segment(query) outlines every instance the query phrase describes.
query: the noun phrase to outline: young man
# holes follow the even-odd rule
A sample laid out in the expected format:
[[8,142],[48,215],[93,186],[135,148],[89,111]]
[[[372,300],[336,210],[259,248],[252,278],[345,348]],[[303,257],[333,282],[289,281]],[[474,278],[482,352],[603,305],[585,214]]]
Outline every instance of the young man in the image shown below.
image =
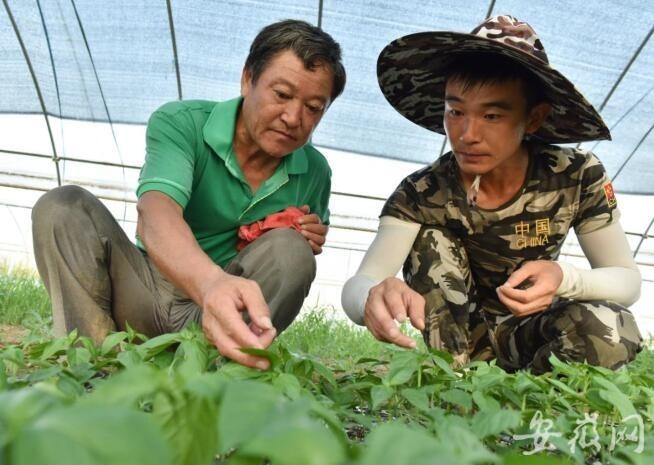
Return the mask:
[[[99,341],[111,330],[124,329],[127,323],[149,336],[179,330],[190,322],[201,322],[205,333],[222,354],[243,364],[266,369],[266,359],[243,354],[239,349],[245,347],[265,348],[296,317],[315,275],[315,258],[325,241],[329,216],[328,205],[331,171],[324,157],[308,141],[325,112],[342,91],[346,80],[339,46],[327,33],[305,22],[289,20],[266,26],[253,41],[241,77],[241,97],[224,102],[186,101],[167,103],[153,113],[148,123],[146,157],[138,184],[138,247],[133,245],[105,207],[90,193],[76,186],[63,186],[44,195],[33,208],[33,232],[37,266],[52,299],[55,333],[60,335],[75,328]],[[238,253],[238,227],[253,223],[290,206],[299,207],[304,214],[298,218],[300,234],[293,229],[279,229],[268,232]]]
[[[342,306],[355,322],[366,325],[377,339],[412,348],[414,341],[399,332],[396,323],[409,318],[431,347],[452,352],[457,363],[495,358],[507,370],[527,368],[539,373],[550,369],[549,356],[614,368],[633,360],[643,341],[627,306],[639,298],[640,275],[619,222],[619,213],[611,184],[599,160],[590,152],[548,144],[611,138],[599,114],[562,74],[550,67],[542,45],[531,26],[508,15],[488,19],[470,33],[432,32],[409,35],[390,43],[379,56],[378,79],[386,99],[404,116],[423,127],[447,135],[452,151],[403,180],[382,209],[379,231],[356,275],[344,285]],[[573,227],[593,270],[585,271],[556,260],[569,229]],[[404,282],[394,278],[403,262]]]

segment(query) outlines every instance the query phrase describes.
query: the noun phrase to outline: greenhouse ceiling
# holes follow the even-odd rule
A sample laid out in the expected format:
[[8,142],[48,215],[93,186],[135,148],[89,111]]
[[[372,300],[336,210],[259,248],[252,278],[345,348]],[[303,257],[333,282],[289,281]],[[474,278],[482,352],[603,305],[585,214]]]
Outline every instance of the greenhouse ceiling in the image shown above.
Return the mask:
[[584,144],[596,152],[615,181],[616,191],[651,195],[654,191],[654,168],[651,162],[654,148],[654,43],[651,39],[654,22],[654,2],[601,0],[593,2],[496,0],[444,1],[285,0],[279,1],[179,1],[3,0],[4,9],[0,11],[0,113],[45,114],[62,118],[121,123],[145,124],[150,113],[163,102],[176,99],[228,99],[237,94],[241,69],[250,42],[260,27],[282,18],[298,18],[320,25],[342,44],[348,77],[346,90],[329,111],[312,140],[316,145],[357,153],[422,162],[433,161],[443,150],[443,136],[423,130],[400,117],[385,101],[377,85],[375,73],[377,54],[389,41],[401,35],[426,30],[468,31],[489,14],[511,14],[529,23],[538,31],[552,64],[570,78],[602,114],[613,135],[613,141]]

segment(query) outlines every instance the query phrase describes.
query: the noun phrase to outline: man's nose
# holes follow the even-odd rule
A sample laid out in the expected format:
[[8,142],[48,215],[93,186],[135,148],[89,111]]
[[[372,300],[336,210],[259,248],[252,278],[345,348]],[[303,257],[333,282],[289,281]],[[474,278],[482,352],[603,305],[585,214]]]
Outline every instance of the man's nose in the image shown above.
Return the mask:
[[481,133],[480,130],[480,126],[476,118],[466,117],[463,126],[463,131],[460,137],[460,139],[463,143],[470,144],[477,142],[479,142]]
[[290,100],[285,106],[284,110],[282,114],[282,119],[285,124],[289,127],[296,127],[300,124],[302,117],[302,102],[295,100]]

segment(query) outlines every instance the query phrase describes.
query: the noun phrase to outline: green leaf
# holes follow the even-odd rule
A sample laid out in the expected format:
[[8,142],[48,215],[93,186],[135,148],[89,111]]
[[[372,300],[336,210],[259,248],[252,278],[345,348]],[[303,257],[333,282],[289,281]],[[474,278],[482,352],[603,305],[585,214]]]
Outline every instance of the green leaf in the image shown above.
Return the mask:
[[63,369],[61,366],[53,366],[35,371],[28,374],[27,379],[28,383],[33,384],[53,378],[59,375]]
[[66,352],[71,345],[70,336],[58,338],[48,343],[45,347],[41,356],[41,360],[46,360],[56,355],[60,355]]
[[516,376],[516,380],[513,386],[513,390],[519,394],[522,394],[533,391],[539,391],[541,390],[540,386],[533,381],[527,374],[523,373],[518,373]]
[[569,364],[564,362],[559,359],[552,353],[548,359],[553,368],[553,374],[557,374],[559,373],[567,375],[574,378],[580,374],[577,369]]
[[258,457],[232,456],[232,455],[227,462],[216,462],[216,465],[221,465],[225,464],[234,465],[262,465],[262,459]]
[[384,360],[381,360],[377,358],[369,357],[361,357],[356,360],[356,364],[358,365],[363,364],[369,364],[378,365],[387,364],[388,362]]
[[98,354],[98,350],[94,343],[90,338],[86,337],[80,337],[78,343],[89,352],[91,360],[97,358]]
[[470,411],[472,408],[472,398],[470,394],[462,390],[458,389],[449,389],[451,390],[444,391],[440,393],[440,398],[445,401],[451,404],[462,407],[466,411]]
[[131,463],[142,465],[172,465],[172,455],[158,428],[154,424],[151,417],[146,414],[118,406],[103,407],[75,406],[68,408],[61,408],[47,412],[35,421],[23,428],[11,446],[10,464],[19,465],[52,465],[87,464],[120,465]]
[[402,352],[398,352],[392,359],[389,366],[389,371],[385,379],[389,386],[395,386],[407,383],[418,369],[419,365],[417,353],[410,351],[404,351]]
[[181,337],[179,333],[167,333],[148,340],[142,344],[136,346],[136,349],[143,358],[147,359],[167,349],[174,344],[181,341]]
[[452,364],[454,360],[454,359],[451,353],[444,351],[432,348],[429,348],[428,350],[430,354],[444,361],[448,364],[448,366]]
[[309,414],[308,404],[303,401],[285,404],[278,404],[262,429],[254,433],[251,438],[238,449],[236,456],[253,456],[268,459],[274,464],[295,465],[338,465],[343,463],[345,459],[345,448],[342,440],[325,427],[324,423],[313,418]]
[[471,428],[477,437],[483,439],[490,436],[495,436],[501,433],[509,431],[519,426],[521,422],[521,413],[513,410],[499,410],[497,411],[482,411],[477,413],[473,418],[471,422]]
[[501,407],[499,402],[492,397],[484,395],[481,391],[474,391],[472,394],[472,398],[475,403],[481,411],[489,411],[494,412],[499,411]]
[[300,383],[296,377],[290,374],[283,373],[274,378],[272,385],[276,387],[290,399],[296,399],[300,397],[302,392],[302,387]]
[[544,377],[545,381],[556,387],[562,392],[569,394],[576,398],[580,398],[581,396],[578,392],[572,389],[568,386],[560,381],[559,380],[548,377]]
[[139,366],[143,363],[143,358],[141,354],[135,349],[128,349],[117,354],[116,359],[120,364],[126,368],[131,368]]
[[571,459],[560,457],[549,456],[544,454],[534,455],[527,457],[523,454],[512,452],[504,456],[502,464],[505,465],[571,465],[575,464]]
[[333,410],[317,402],[311,402],[310,410],[313,416],[320,419],[325,422],[336,436],[336,437],[341,438],[344,444],[348,441],[345,434],[344,427],[337,414],[338,410]]
[[[58,390],[68,397],[72,398],[81,396],[86,393],[83,385],[79,382],[67,372],[62,372],[58,378],[56,382],[56,386]],[[89,378],[86,375],[85,378]]]
[[273,387],[263,383],[249,380],[230,382],[225,388],[221,401],[217,420],[219,441],[218,448],[218,453],[224,453],[239,446],[249,439],[266,424],[271,410],[279,403],[287,402],[284,396]]
[[240,348],[241,352],[263,358],[267,359],[270,363],[270,369],[275,370],[282,366],[282,361],[280,357],[271,351],[262,349],[252,348]]
[[357,465],[378,465],[382,464],[403,465],[431,465],[460,464],[453,455],[443,453],[441,445],[435,438],[424,431],[414,430],[398,423],[388,423],[378,427],[371,432],[366,441],[367,445]]
[[66,357],[69,367],[73,367],[77,365],[90,365],[92,355],[87,348],[83,347],[72,347],[68,349]]
[[175,353],[173,364],[174,369],[185,378],[188,379],[194,376],[204,373],[207,369],[209,361],[206,346],[199,340],[183,340],[178,347]]
[[25,367],[25,357],[23,352],[19,348],[14,346],[11,346],[6,348],[0,352],[0,359],[6,360],[11,362],[15,364],[20,367]]
[[174,464],[179,465],[201,465],[210,464],[218,449],[218,426],[216,420],[218,416],[218,407],[212,395],[202,388],[193,392],[183,391],[160,393],[155,400],[152,410],[152,415],[155,421],[161,426],[166,440],[174,452]]
[[[452,378],[457,378],[456,372],[452,369],[451,364],[452,358],[450,354],[448,354],[449,356],[447,359],[442,356],[444,352],[434,350],[430,352],[432,356],[431,358],[434,363],[447,375]],[[448,359],[450,360],[448,363]]]
[[7,375],[6,368],[4,361],[4,360],[0,359],[0,391],[7,389],[8,385]]
[[312,366],[315,371],[332,386],[336,387],[337,385],[336,381],[333,374],[331,370],[321,363],[315,360],[311,360]]
[[137,367],[123,371],[99,383],[93,392],[79,401],[81,403],[86,403],[90,405],[111,405],[130,406],[135,407],[144,397],[150,397],[163,388],[167,380],[164,373],[154,369],[153,367],[145,365],[141,365]]
[[343,392],[353,391],[358,392],[362,392],[367,391],[371,388],[377,385],[376,383],[369,381],[365,381],[361,382],[357,382],[345,385],[340,387],[340,390]]
[[[457,458],[450,463],[465,464],[483,464],[500,463],[500,459],[486,448],[479,438],[474,435],[467,426],[463,427],[455,424],[445,428],[441,428],[439,438],[442,445],[442,452]],[[459,420],[458,416],[452,420]]]
[[269,377],[269,372],[264,372],[248,367],[239,364],[228,360],[226,363],[219,368],[218,372],[224,377],[228,379],[240,380],[251,379],[255,379],[263,377]]
[[9,441],[29,423],[51,409],[59,406],[64,403],[64,398],[60,393],[54,392],[51,386],[46,386],[40,385],[36,386],[14,391],[8,391],[0,393],[0,426],[4,427],[4,434],[5,438],[0,437],[0,445],[4,439]]
[[628,417],[637,413],[637,412],[633,404],[627,395],[622,392],[614,383],[598,375],[594,375],[592,378],[593,382],[603,388],[599,392],[600,397],[611,404],[619,411],[622,418]]
[[484,390],[498,386],[502,384],[506,377],[506,373],[502,371],[503,372],[494,371],[498,368],[495,367],[495,370],[492,371],[490,370],[481,377],[477,372],[473,378],[475,389],[480,390]]
[[101,355],[106,355],[117,345],[122,342],[126,340],[128,336],[127,332],[121,331],[110,334],[106,337],[102,343],[100,350]]
[[381,405],[385,404],[388,400],[395,392],[393,388],[387,386],[381,385],[376,385],[371,388],[371,399],[372,403],[371,408],[376,411]]
[[401,395],[415,407],[421,411],[425,411],[430,408],[429,403],[429,399],[427,391],[423,388],[417,389],[410,388],[406,388],[401,390]]

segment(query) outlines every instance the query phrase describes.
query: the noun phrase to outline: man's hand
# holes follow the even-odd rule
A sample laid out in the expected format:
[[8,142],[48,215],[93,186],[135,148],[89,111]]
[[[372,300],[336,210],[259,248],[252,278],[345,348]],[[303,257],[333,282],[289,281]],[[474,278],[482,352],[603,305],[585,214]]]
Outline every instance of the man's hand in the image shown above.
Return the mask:
[[[223,271],[206,285],[202,294],[202,324],[205,335],[218,349],[222,355],[244,365],[264,370],[269,368],[269,361],[264,358],[249,355],[240,351],[241,348],[251,348],[266,349],[272,342],[276,333],[269,316],[270,312],[258,284],[254,281],[231,275]],[[242,318],[240,312],[247,312],[252,322],[248,326]]]
[[525,262],[520,268],[513,272],[505,284],[497,288],[497,293],[500,301],[517,317],[522,317],[543,311],[551,305],[556,292],[563,278],[562,270],[556,262],[545,260]]
[[322,251],[322,247],[325,243],[328,230],[328,226],[321,223],[320,217],[316,214],[310,214],[310,208],[308,205],[300,206],[300,210],[304,211],[305,215],[298,218],[298,223],[301,227],[301,233],[308,241],[313,251],[314,255],[319,255]]
[[386,279],[371,289],[365,306],[364,317],[364,322],[375,338],[381,341],[388,342],[407,348],[415,348],[416,344],[412,338],[401,333],[395,322],[402,323],[409,317],[412,325],[419,330],[424,330],[425,310],[425,301],[423,297],[412,289],[404,282],[396,278],[392,277]]

